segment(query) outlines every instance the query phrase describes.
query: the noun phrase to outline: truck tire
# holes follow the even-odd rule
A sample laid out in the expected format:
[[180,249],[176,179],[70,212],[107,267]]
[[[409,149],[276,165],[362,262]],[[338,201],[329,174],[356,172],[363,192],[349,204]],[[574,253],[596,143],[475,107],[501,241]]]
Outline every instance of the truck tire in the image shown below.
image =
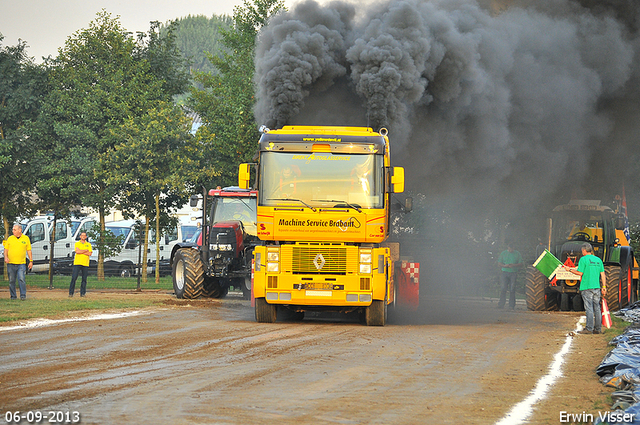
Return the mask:
[[584,311],[584,306],[581,294],[577,293],[579,294],[574,295],[572,300],[573,308],[574,311]]
[[223,298],[223,291],[220,284],[220,280],[216,278],[205,278],[203,288],[203,296],[207,297],[216,298]]
[[613,266],[609,265],[604,267],[605,268],[606,282],[607,293],[606,294],[606,298],[608,305],[610,311],[615,311],[620,309],[620,300],[621,270],[621,266]]
[[387,305],[385,301],[381,300],[373,300],[370,306],[365,308],[365,315],[364,313],[365,324],[368,326],[384,326],[387,313]]
[[[630,291],[628,285],[629,270],[625,268],[625,270],[621,270],[620,279],[620,287],[619,291],[620,293],[619,297],[620,301],[620,308],[625,307],[630,304],[629,301]],[[607,288],[608,290],[608,285]]]
[[242,279],[242,284],[241,282],[242,287],[243,297],[244,300],[249,300],[251,297],[251,277],[247,277]]
[[569,311],[570,309],[570,298],[568,293],[562,293],[561,296],[560,311]]
[[526,271],[525,282],[526,280],[526,288],[525,288],[527,308],[532,311],[547,311],[557,309],[557,298],[556,294],[547,294],[548,280],[542,273],[532,266],[529,266]]
[[204,287],[204,268],[198,251],[191,248],[182,248],[176,251],[173,263],[173,269],[172,274],[174,290],[177,298],[193,299],[201,297]]
[[255,298],[255,317],[257,322],[262,323],[275,323],[277,318],[277,310],[275,305],[266,302],[265,298]]
[[133,270],[133,266],[128,264],[124,264],[119,267],[119,269],[118,273],[119,277],[126,278],[131,277],[134,275]]

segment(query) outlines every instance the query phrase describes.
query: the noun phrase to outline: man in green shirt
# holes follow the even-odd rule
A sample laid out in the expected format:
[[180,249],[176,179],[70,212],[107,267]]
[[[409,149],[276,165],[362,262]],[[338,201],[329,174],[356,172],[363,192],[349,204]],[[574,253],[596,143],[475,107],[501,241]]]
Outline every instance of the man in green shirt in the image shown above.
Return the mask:
[[515,310],[515,295],[517,272],[523,265],[523,260],[519,251],[515,250],[510,242],[507,245],[507,250],[503,251],[498,258],[498,264],[501,268],[500,280],[502,287],[498,308],[503,308],[506,302],[506,295],[507,289],[510,293],[509,306],[511,310]]
[[601,333],[601,311],[600,304],[602,296],[606,295],[606,276],[603,265],[602,260],[593,254],[593,249],[590,243],[584,243],[581,248],[582,256],[579,261],[577,269],[565,268],[570,272],[581,277],[580,290],[585,310],[586,318],[586,324],[584,329],[577,332],[583,334],[597,334]]

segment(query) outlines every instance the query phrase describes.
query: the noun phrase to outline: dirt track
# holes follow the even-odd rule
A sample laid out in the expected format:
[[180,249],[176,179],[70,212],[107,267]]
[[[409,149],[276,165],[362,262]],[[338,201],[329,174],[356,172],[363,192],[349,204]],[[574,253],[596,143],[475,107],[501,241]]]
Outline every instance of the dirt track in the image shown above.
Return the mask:
[[[492,424],[503,418],[514,405],[523,400],[543,375],[579,318],[579,313],[544,314],[527,312],[522,305],[514,312],[498,310],[489,302],[440,300],[422,308],[420,315],[381,328],[362,326],[355,317],[321,316],[307,318],[302,322],[255,323],[249,302],[232,296],[222,300],[183,301],[166,294],[148,294],[166,300],[165,306],[144,310],[143,314],[126,318],[58,324],[41,328],[0,331],[0,424],[6,411],[79,411],[83,424],[149,423],[198,424],[328,423],[349,424],[412,424],[421,423]],[[594,370],[607,352],[604,335],[575,336],[562,377],[545,400],[536,406],[530,424],[559,424],[559,411],[596,413],[607,409],[606,396],[609,392],[597,380]]]

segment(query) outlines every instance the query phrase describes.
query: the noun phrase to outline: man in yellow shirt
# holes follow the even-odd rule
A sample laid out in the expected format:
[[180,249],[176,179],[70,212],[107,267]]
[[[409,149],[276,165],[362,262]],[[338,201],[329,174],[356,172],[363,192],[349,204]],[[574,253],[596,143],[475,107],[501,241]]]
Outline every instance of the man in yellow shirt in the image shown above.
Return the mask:
[[79,274],[82,273],[82,278],[80,292],[81,297],[86,296],[86,289],[88,272],[92,250],[92,246],[87,240],[87,235],[85,231],[80,234],[80,240],[75,243],[75,256],[73,265],[72,278],[69,289],[69,297],[73,297],[75,289],[75,285]]
[[10,293],[11,299],[17,299],[16,290],[16,278],[18,281],[21,301],[26,299],[26,283],[25,278],[27,265],[25,263],[27,256],[29,257],[28,269],[31,270],[33,266],[32,253],[30,240],[28,236],[22,234],[22,228],[20,224],[15,224],[12,229],[13,235],[3,242],[4,248],[4,260],[9,278],[10,284]]

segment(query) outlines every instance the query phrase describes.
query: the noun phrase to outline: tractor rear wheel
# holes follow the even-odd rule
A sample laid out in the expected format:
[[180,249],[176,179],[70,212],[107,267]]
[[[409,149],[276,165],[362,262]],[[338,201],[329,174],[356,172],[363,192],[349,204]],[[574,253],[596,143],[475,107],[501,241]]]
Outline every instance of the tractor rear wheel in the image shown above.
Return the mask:
[[527,306],[528,310],[535,311],[542,311],[555,310],[557,307],[557,298],[555,294],[547,294],[548,280],[542,273],[532,266],[529,266],[526,271],[525,282],[526,280],[526,286],[525,290]]
[[266,302],[265,298],[255,298],[255,317],[257,322],[262,323],[275,323],[277,318],[277,312],[276,305],[270,304]]
[[200,297],[203,291],[204,275],[204,268],[198,251],[192,248],[180,248],[176,253],[173,262],[173,271],[172,275],[174,290],[177,298],[195,299]]
[[606,298],[608,305],[610,311],[614,311],[619,310],[621,305],[620,300],[621,290],[620,292],[621,278],[621,266],[605,266],[606,284]]

